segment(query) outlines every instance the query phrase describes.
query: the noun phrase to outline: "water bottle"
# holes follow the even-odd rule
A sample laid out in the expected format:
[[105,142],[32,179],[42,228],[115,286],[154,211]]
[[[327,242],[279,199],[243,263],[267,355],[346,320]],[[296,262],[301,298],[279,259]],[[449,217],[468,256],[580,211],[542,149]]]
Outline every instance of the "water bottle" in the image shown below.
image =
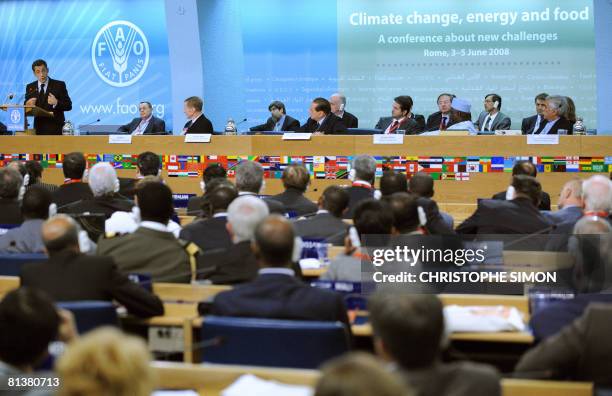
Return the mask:
[[233,119],[229,117],[225,127],[225,131],[224,129],[226,135],[236,135],[237,131],[235,123]]
[[576,122],[573,127],[573,134],[576,135],[586,135],[586,128],[583,122],[583,118],[581,117],[577,117]]
[[71,121],[66,121],[63,126],[62,131],[62,135],[65,135],[70,136],[74,135],[74,126]]

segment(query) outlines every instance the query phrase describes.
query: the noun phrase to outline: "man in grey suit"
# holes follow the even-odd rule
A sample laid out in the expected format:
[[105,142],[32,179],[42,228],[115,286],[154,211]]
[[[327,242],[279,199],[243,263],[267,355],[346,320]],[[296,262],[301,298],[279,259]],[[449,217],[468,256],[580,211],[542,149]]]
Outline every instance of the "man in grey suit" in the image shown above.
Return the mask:
[[492,93],[485,96],[484,105],[485,110],[479,115],[478,120],[474,123],[478,130],[482,131],[491,132],[498,130],[506,130],[511,128],[511,118],[501,112],[502,103],[502,99],[499,95]]
[[24,218],[24,222],[17,228],[11,229],[5,234],[0,236],[0,253],[43,253],[45,250],[42,239],[41,230],[42,225],[45,219],[47,219],[52,198],[49,191],[41,187],[34,187],[27,190],[23,198],[21,205],[21,212]]
[[327,243],[331,243],[338,246],[343,245],[344,241],[349,225],[341,219],[348,206],[349,199],[349,195],[345,189],[339,186],[334,185],[326,188],[318,200],[318,210],[314,216],[299,220],[294,223],[294,228],[297,235],[305,239],[324,239]]
[[421,396],[445,395],[450,396],[486,395],[491,396],[501,395],[500,375],[494,368],[487,365],[464,362],[442,363],[441,358],[442,349],[449,343],[444,338],[444,318],[442,304],[437,296],[429,294],[377,293],[368,300],[368,304],[374,337],[374,350],[384,360],[395,364],[399,373]]
[[555,212],[543,212],[544,215],[555,224],[558,224],[567,222],[576,223],[583,215],[582,183],[581,179],[576,178],[567,182],[563,187],[559,196],[558,205],[559,210]]

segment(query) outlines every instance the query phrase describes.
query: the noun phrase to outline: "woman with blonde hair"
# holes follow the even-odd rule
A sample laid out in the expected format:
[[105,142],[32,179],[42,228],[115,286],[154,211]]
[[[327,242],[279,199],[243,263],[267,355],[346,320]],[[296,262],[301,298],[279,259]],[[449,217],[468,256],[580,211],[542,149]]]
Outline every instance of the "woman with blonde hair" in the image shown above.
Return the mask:
[[332,360],[323,366],[322,375],[316,387],[315,396],[413,396],[414,392],[402,383],[400,379],[391,372],[384,369],[383,364],[374,357],[365,353],[351,353]]
[[108,327],[98,329],[87,334],[69,346],[56,365],[56,370],[61,380],[61,387],[57,395],[64,396],[149,396],[154,388],[154,379],[150,363],[151,357],[144,342],[138,338],[126,335],[117,329]]

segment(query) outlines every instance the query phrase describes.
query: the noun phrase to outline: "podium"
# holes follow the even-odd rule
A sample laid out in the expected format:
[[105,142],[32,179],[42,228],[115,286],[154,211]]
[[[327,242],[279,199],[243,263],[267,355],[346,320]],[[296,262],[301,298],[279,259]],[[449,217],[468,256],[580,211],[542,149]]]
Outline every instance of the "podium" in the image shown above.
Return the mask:
[[54,116],[53,112],[45,110],[35,105],[9,104],[0,104],[0,109],[9,112],[9,122],[7,125],[7,130],[15,132],[28,131],[27,126],[27,116],[44,117],[52,118]]

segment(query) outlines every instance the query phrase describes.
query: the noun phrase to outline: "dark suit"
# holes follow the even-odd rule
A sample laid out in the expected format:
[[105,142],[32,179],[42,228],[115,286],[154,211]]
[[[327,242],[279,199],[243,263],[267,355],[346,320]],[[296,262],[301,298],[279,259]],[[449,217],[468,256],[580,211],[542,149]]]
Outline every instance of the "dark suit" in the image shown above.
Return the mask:
[[3,134],[7,132],[7,128],[6,125],[4,125],[1,121],[0,123],[0,134]]
[[251,245],[250,241],[244,241],[236,244],[230,244],[228,248],[208,251],[203,254],[198,262],[198,279],[207,279],[216,284],[234,284],[241,283],[253,280],[257,276],[257,272],[259,268],[255,257],[251,249]]
[[358,128],[358,118],[352,114],[348,112],[344,111],[342,116],[341,119],[346,127],[349,128]]
[[539,232],[544,232],[544,230],[551,227],[551,223],[542,215],[529,199],[523,198],[515,198],[514,200],[508,201],[489,199],[491,200],[481,200],[478,204],[477,210],[456,229],[457,233],[468,234],[529,234]]
[[232,244],[230,236],[226,229],[227,219],[226,215],[221,217],[212,217],[207,219],[199,220],[193,222],[182,229],[179,236],[181,239],[193,242],[204,252],[217,249],[229,248]]
[[[407,135],[414,135],[420,133],[420,128],[417,122],[410,118],[405,118],[400,124],[396,131],[399,130],[404,130]],[[394,121],[392,117],[381,117],[377,123],[374,129],[379,129],[385,131],[392,123]]]
[[135,193],[135,188],[136,184],[139,180],[140,179],[128,178],[118,178],[119,180],[120,186],[119,191],[119,195],[130,199],[134,199]]
[[540,117],[540,123],[538,126],[543,122],[545,122],[545,121],[542,116],[540,116],[536,114],[530,117],[525,118],[522,120],[521,129],[523,135],[527,134],[531,134],[535,131],[534,130],[538,117]]
[[323,123],[319,126],[318,122],[310,118],[308,118],[307,122],[300,127],[299,131],[302,132],[311,132],[309,133],[320,132],[326,134],[344,134],[348,133],[347,128],[340,118],[335,115],[330,113],[323,121]]
[[[283,123],[281,127],[281,131],[297,131],[300,127],[299,121],[292,117],[285,115]],[[273,131],[275,127],[277,121],[276,121],[271,117],[269,117],[266,122],[266,123],[259,125],[250,128],[250,131]]]
[[[66,88],[65,82],[47,78],[47,86],[43,95],[39,99],[38,88],[38,81],[34,81],[26,86],[25,102],[32,98],[37,98],[36,106],[48,111],[53,112],[54,117],[34,117],[34,126],[37,135],[61,135],[63,126],[65,121],[64,112],[72,110],[72,103]],[[48,103],[49,93],[52,93],[58,101],[57,105],[54,107]]]
[[414,120],[417,124],[418,127],[417,132],[420,133],[425,131],[426,125],[425,117],[423,115],[411,113],[410,119]]
[[16,199],[10,199],[0,198],[0,225],[17,225],[23,223],[23,218],[21,213],[20,204]]
[[583,215],[582,208],[575,206],[571,206],[559,210],[555,212],[544,212],[543,214],[550,220],[555,224],[567,223],[570,222],[575,224]]
[[[573,132],[573,124],[569,121],[563,117],[560,117],[554,124],[548,132],[547,134],[558,134],[558,130],[560,129],[564,129],[566,130],[568,135],[571,135]],[[544,124],[545,125],[546,125],[547,121],[543,120],[540,125],[540,130]],[[532,132],[535,134],[540,134],[536,131]]]
[[184,126],[184,128],[187,128],[185,134],[195,133],[200,134],[213,134],[213,127],[211,121],[209,120],[203,114],[196,119],[195,123],[191,123],[189,120]]
[[57,191],[53,192],[52,197],[52,201],[57,204],[59,210],[63,206],[82,200],[93,199],[93,194],[87,183],[75,182],[73,183],[66,184],[59,186]]
[[95,197],[74,202],[62,208],[58,208],[58,212],[70,214],[81,214],[89,211],[92,214],[104,214],[107,219],[111,217],[114,212],[119,211],[131,212],[134,202],[117,194],[111,196]]
[[499,374],[495,368],[487,365],[468,362],[438,363],[438,362],[427,368],[404,370],[400,369],[401,376],[416,392],[420,396],[436,396],[440,395],[449,396],[471,396],[476,395],[497,396],[501,396],[501,379]]
[[[433,113],[427,118],[426,127],[425,131],[435,131],[440,129],[440,125],[442,120],[442,114],[440,111]],[[446,125],[447,127],[453,124],[452,118],[450,117],[450,113],[448,113],[446,117],[447,117],[447,123]]]
[[545,340],[524,355],[515,368],[515,373],[519,376],[524,376],[551,379],[568,379],[574,381],[591,381],[598,385],[612,386],[612,377],[610,373],[610,356],[612,356],[612,343],[609,338],[612,331],[612,304],[594,304],[589,307],[584,315],[565,328],[557,335]]
[[222,292],[216,295],[209,312],[204,312],[212,315],[242,317],[277,319],[287,319],[321,321],[340,321],[348,327],[347,311],[342,296],[336,292],[314,288],[289,275],[277,274],[260,274],[253,281],[240,285],[229,291]]
[[[142,134],[159,134],[165,131],[165,121],[161,119],[151,116],[147,126]],[[135,118],[129,123],[118,128],[118,131],[123,132],[133,133],[137,128],[141,122],[141,117]]]
[[294,222],[294,229],[297,235],[306,239],[325,239],[326,242],[338,246],[342,246],[344,243],[344,239],[350,225],[346,223],[341,219],[334,216],[330,213],[321,213],[314,216]]
[[38,289],[44,291],[57,301],[100,300],[116,300],[127,308],[128,312],[139,317],[146,317],[163,315],[164,309],[161,300],[140,286],[130,281],[126,275],[121,274],[112,258],[88,256],[72,252],[64,252],[52,256],[46,262],[28,264],[23,267],[21,274],[21,285]]
[[357,186],[352,186],[346,189],[349,195],[349,202],[348,209],[345,213],[343,217],[345,219],[352,219],[354,214],[354,210],[358,203],[366,199],[373,198],[374,190],[369,188]]
[[303,192],[293,188],[287,188],[284,192],[270,197],[274,200],[283,203],[286,213],[294,212],[296,216],[301,216],[315,213],[318,208],[316,204],[305,197]]
[[[538,207],[539,210],[548,211],[552,210],[551,209],[551,202],[550,195],[542,190],[541,198],[540,199],[540,203]],[[502,192],[497,193],[492,196],[492,199],[499,200],[506,200],[506,191],[502,191]]]
[[278,214],[283,215],[287,212],[283,204],[269,196],[265,196],[256,194],[251,192],[239,192],[239,196],[246,195],[252,195],[261,199],[265,202],[268,207],[270,214]]

